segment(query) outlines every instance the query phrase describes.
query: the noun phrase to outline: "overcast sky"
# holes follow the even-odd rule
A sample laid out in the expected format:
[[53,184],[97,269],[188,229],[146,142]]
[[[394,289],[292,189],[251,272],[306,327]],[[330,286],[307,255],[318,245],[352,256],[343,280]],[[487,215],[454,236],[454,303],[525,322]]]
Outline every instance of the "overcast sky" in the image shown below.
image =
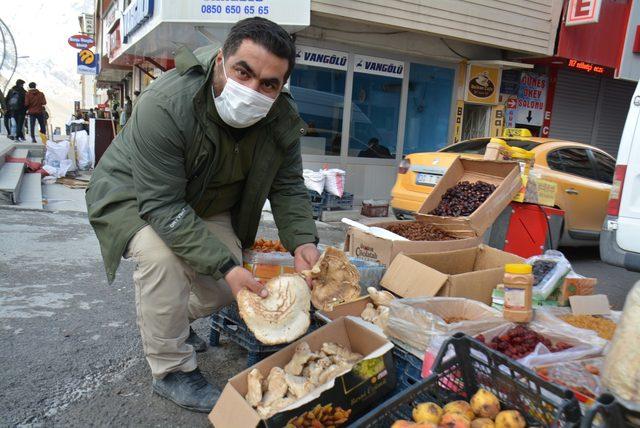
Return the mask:
[[79,32],[78,15],[83,12],[93,12],[93,0],[0,0],[0,16],[11,31],[15,39],[19,56],[29,56],[18,60],[18,67],[11,83],[20,77],[27,82],[34,81],[45,94],[56,126],[64,124],[73,110],[73,101],[80,99],[79,75],[76,74],[76,50],[68,45],[67,40],[70,36]]

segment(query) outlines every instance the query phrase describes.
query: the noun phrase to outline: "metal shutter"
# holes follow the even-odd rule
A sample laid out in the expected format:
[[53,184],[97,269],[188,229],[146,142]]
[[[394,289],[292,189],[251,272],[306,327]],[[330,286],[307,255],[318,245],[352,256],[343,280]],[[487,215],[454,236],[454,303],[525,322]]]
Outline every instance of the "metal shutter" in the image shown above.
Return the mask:
[[620,80],[616,80],[603,78],[600,94],[601,98],[599,103],[596,123],[591,144],[600,148],[616,158],[631,99],[633,95],[636,83]]
[[550,127],[550,137],[554,138],[591,144],[593,125],[596,114],[597,101],[600,83],[599,77],[563,70],[559,70],[555,94]]

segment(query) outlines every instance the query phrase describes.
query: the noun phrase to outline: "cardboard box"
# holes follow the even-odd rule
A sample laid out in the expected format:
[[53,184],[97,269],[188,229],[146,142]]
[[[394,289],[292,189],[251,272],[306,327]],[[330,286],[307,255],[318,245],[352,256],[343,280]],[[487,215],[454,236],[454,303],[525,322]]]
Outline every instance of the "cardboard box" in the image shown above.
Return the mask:
[[524,263],[524,258],[483,245],[472,248],[445,252],[421,254],[402,254],[396,257],[382,279],[381,286],[401,297],[441,296],[452,297],[463,297],[479,301],[488,305],[492,304],[492,291],[502,281],[504,273],[504,265],[508,263]]
[[[209,421],[217,428],[255,427],[261,424],[265,427],[279,427],[287,425],[288,421],[314,409],[318,405],[329,405],[351,411],[348,422],[353,421],[382,401],[393,392],[396,385],[395,370],[391,350],[393,346],[388,340],[372,331],[363,321],[352,318],[342,317],[302,338],[233,377],[228,382],[215,406],[209,415]],[[247,377],[250,371],[256,367],[266,377],[273,366],[284,367],[291,359],[299,342],[306,341],[313,351],[318,351],[324,342],[332,342],[340,344],[355,352],[365,355],[366,364],[359,363],[350,371],[336,378],[334,382],[325,384],[325,389],[314,390],[308,396],[293,404],[295,408],[278,413],[267,420],[262,420],[256,411],[244,399],[247,392]],[[364,366],[380,368],[365,378],[358,374]],[[375,359],[377,363],[370,363]]]
[[[456,228],[460,231],[471,231],[476,236],[482,236],[518,192],[522,185],[519,163],[513,162],[475,160],[462,158],[458,157],[449,167],[443,176],[426,199],[416,216],[448,230]],[[428,214],[438,206],[445,192],[450,188],[463,181],[475,182],[483,181],[497,186],[496,190],[470,216],[452,217],[443,217]]]
[[332,311],[327,311],[319,310],[315,312],[315,316],[319,319],[325,322],[330,322],[342,317],[350,316],[355,317],[360,317],[368,303],[374,303],[368,295],[367,295],[352,301],[335,305]]
[[[351,228],[347,233],[344,250],[356,257],[377,262],[388,267],[396,256],[400,253],[423,253],[448,251],[475,247],[481,243],[481,238],[476,237],[475,233],[466,228],[460,228],[453,224],[451,225],[438,225],[444,230],[461,239],[442,241],[394,241],[378,237],[356,228]],[[381,222],[367,225],[382,228],[399,222]],[[423,219],[416,219],[420,221],[428,221]]]

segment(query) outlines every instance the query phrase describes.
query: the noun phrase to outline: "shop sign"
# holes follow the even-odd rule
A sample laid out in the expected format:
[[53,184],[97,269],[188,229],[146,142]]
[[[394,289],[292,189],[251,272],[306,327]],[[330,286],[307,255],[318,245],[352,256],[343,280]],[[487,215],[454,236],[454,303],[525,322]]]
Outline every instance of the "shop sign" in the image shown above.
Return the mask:
[[69,45],[75,48],[80,49],[86,49],[95,46],[95,42],[92,36],[77,34],[69,37],[68,41]]
[[117,2],[114,2],[109,9],[105,15],[103,19],[104,32],[107,33],[109,32],[115,23],[117,19],[117,15],[118,11],[117,7]]
[[94,28],[94,15],[92,14],[83,13],[82,16],[83,26],[82,31],[85,33],[89,34],[93,34],[95,33]]
[[565,20],[565,25],[568,26],[597,23],[599,19],[600,10],[602,5],[602,0],[569,0],[569,3]]
[[516,116],[515,121],[519,124],[525,124],[535,126],[541,126],[543,121],[548,82],[547,76],[531,72],[522,72],[519,89],[517,104]]
[[354,70],[356,72],[399,78],[403,78],[404,74],[404,62],[395,60],[374,57],[359,55],[355,55],[354,62],[355,63]]
[[109,54],[109,58],[113,59],[116,57],[118,52],[122,45],[120,27],[119,23],[113,30],[112,32],[108,34],[108,48],[107,50]]
[[289,28],[302,28],[310,25],[310,0],[173,0],[162,2],[162,15],[164,20],[191,20],[202,23],[234,23],[245,18],[256,16],[263,17]]
[[467,77],[465,93],[465,100],[469,102],[484,104],[496,104],[499,98],[500,78],[501,69],[477,65],[469,65],[467,73]]
[[296,45],[296,64],[300,64],[324,67],[341,70],[347,70],[348,53],[325,49]]
[[505,128],[515,128],[516,124],[516,120],[517,102],[518,98],[514,95],[510,95],[507,99],[505,105],[506,103],[505,114]]
[[147,21],[153,16],[154,4],[154,0],[133,0],[129,6],[123,11],[123,43],[127,43],[128,37],[136,31]]
[[95,75],[99,74],[99,54],[93,53],[91,50],[85,49],[77,53],[77,73],[84,75]]
[[591,74],[613,76],[614,70],[612,68],[592,63],[575,59],[569,59],[567,63],[568,68],[577,70]]

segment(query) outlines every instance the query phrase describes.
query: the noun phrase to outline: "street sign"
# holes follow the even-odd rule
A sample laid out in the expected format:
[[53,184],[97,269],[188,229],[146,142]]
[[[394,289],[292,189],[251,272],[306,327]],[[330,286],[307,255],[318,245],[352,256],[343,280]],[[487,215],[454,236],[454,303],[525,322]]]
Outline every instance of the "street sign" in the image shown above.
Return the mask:
[[99,70],[100,59],[99,61],[100,54],[94,54],[91,50],[85,49],[77,53],[77,73],[84,75],[95,75],[99,74],[100,68]]
[[79,34],[69,37],[68,41],[69,45],[75,48],[80,49],[87,49],[95,46],[95,42],[92,36]]
[[547,76],[536,73],[523,71],[521,75],[515,122],[519,124],[524,124],[534,126],[541,126],[543,121],[543,116],[545,105],[548,82]]

